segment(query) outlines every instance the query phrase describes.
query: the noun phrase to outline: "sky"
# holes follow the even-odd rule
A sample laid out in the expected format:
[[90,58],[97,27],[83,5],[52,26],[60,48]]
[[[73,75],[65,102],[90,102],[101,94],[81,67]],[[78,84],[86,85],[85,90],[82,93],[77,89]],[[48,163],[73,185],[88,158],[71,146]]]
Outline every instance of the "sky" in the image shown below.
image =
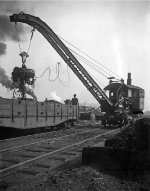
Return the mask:
[[[108,74],[112,71],[111,75],[116,74],[127,82],[127,72],[131,72],[132,80],[132,84],[140,87],[145,90],[145,110],[150,110],[150,101],[149,97],[150,93],[150,56],[149,52],[150,48],[150,1],[125,1],[121,0],[115,1],[91,1],[81,0],[74,1],[55,0],[51,1],[0,1],[0,81],[3,75],[5,75],[4,81],[10,80],[12,71],[15,66],[21,67],[22,63],[19,55],[20,51],[14,23],[9,23],[9,16],[15,13],[24,12],[38,17],[51,27],[55,33],[97,61],[96,65],[102,69],[101,72],[97,72],[87,65],[81,62],[82,65],[97,82],[102,89],[109,83]],[[34,92],[40,102],[46,98],[51,99],[55,99],[62,102],[67,99],[71,99],[73,94],[77,94],[80,103],[88,105],[99,105],[95,99],[57,53],[39,32],[35,31],[31,44],[28,57],[26,62],[26,66],[35,70],[36,76],[41,76],[45,70],[49,67],[51,72],[49,78],[48,69],[41,78],[37,78],[35,84]],[[21,23],[17,23],[18,36],[20,43],[21,51],[27,51],[30,39],[32,27]],[[12,88],[7,88],[0,84],[0,96],[10,98],[12,98]],[[55,81],[58,64],[59,63],[59,76]],[[65,44],[71,48],[74,48],[68,44]],[[107,67],[107,73],[103,74]]]

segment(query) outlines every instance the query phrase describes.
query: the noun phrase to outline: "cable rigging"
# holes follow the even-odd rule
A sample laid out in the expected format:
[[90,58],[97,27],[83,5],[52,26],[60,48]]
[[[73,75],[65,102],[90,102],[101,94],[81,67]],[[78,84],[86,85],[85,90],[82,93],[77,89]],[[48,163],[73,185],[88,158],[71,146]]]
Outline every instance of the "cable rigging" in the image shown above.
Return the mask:
[[86,64],[99,73],[108,79],[108,76],[107,76],[103,73],[100,71],[98,71],[100,70],[94,67],[98,67],[99,69],[99,67],[95,65],[93,66],[92,67],[92,62],[91,62],[82,56],[77,53],[71,49],[68,49],[73,52],[77,55],[79,60],[80,60]]
[[[27,51],[28,52],[22,52],[21,46],[20,43],[18,31],[17,26],[17,22],[15,22],[15,28],[18,42],[19,46],[20,54],[18,54],[22,57],[22,61],[24,65],[26,61],[26,58],[30,55],[28,55],[31,45],[31,44],[35,30],[34,26],[33,29],[31,31],[31,35],[29,45]],[[60,77],[60,71],[61,63],[57,63],[56,66],[56,75],[55,79],[51,80],[53,79],[50,79],[51,71],[50,67],[47,67],[44,71],[39,77],[37,76],[34,77],[37,78],[42,78],[40,77],[44,76],[45,72],[48,71],[48,80],[51,82],[55,82],[58,78],[61,83],[66,83],[68,82],[63,82]],[[70,78],[68,69],[68,65],[67,67],[67,71],[69,82],[70,84]]]
[[[108,79],[110,78],[103,73],[109,74],[107,75],[111,76],[110,73],[109,73],[101,68],[100,67],[89,60],[76,52],[73,50],[69,48],[68,49],[78,56],[78,59],[86,64],[94,70],[96,71]],[[57,63],[56,68],[56,78],[53,80],[50,79],[50,74],[51,72],[50,67],[46,68],[42,74],[42,75],[38,77],[36,76],[34,77],[38,78],[42,77],[48,69],[49,74],[48,76],[48,80],[51,82],[55,82],[58,78],[61,83],[66,83],[68,82],[63,82],[60,78],[60,67],[62,66]],[[69,44],[82,53],[94,61],[98,63],[108,70],[110,71],[110,70],[92,58],[86,54],[78,48],[77,48],[72,44],[67,41],[61,37],[59,35],[59,37]],[[33,40],[34,31],[35,33],[35,29],[34,27],[31,31],[31,35],[29,45],[27,50],[27,54],[26,56],[27,58],[30,49],[32,38]],[[15,23],[15,25],[17,36],[18,41],[19,45],[20,53],[21,55],[21,48],[18,34],[17,27],[17,23]],[[67,68],[67,72],[69,81],[70,83],[70,78],[68,70],[68,66]],[[111,72],[113,73],[112,70]],[[101,72],[102,71],[104,72]]]
[[[122,77],[112,71],[106,67],[96,60],[88,55],[88,54],[85,53],[81,50],[75,46],[74,45],[63,38],[61,37],[62,36],[56,35],[68,44],[75,48],[75,49],[79,51],[86,56],[98,64],[99,64],[104,68],[113,74],[121,79]],[[110,74],[110,76],[111,76],[111,75]]]
[[[56,67],[56,75],[55,79],[51,80],[53,79],[50,79],[51,71],[50,67],[47,67],[44,71],[40,76],[36,76],[34,77],[39,78],[43,77],[46,72],[47,70],[48,72],[48,80],[51,82],[55,82],[58,78],[59,80],[63,85],[63,83],[67,83],[69,82],[66,82],[62,81],[60,77],[60,73],[61,63],[59,62],[57,62]],[[70,84],[70,78],[68,69],[68,65],[67,67],[67,70],[68,78]]]
[[[18,31],[17,26],[17,22],[15,22],[15,28],[18,42],[20,53],[22,53],[22,51],[20,43]],[[31,44],[35,30],[34,26],[33,29],[31,31],[31,35],[29,45],[27,49],[27,52],[26,52],[28,55],[31,45]]]
[[[70,84],[70,77],[68,68],[68,64],[67,66],[67,70],[68,82],[67,81],[65,82],[61,80],[60,75],[58,77],[59,81],[64,85],[64,84],[69,82]],[[57,62],[59,65],[61,68],[61,63],[59,62]]]
[[20,53],[22,52],[20,42],[18,32],[17,26],[17,22],[15,22],[15,27],[17,38],[19,47]]
[[[111,78],[106,75],[112,76],[111,75],[111,74],[98,66],[98,65],[95,64],[91,61],[84,57],[80,54],[68,47],[69,50],[74,53],[79,60],[83,62],[94,70],[102,75],[108,79],[110,79]],[[50,67],[47,67],[44,71],[39,77],[37,76],[34,77],[37,78],[42,78],[40,77],[44,76],[45,72],[48,71],[48,79],[50,82],[54,82],[58,79],[62,84],[67,83],[67,82],[62,81],[60,77],[60,73],[61,63],[57,63],[56,66],[56,76],[54,80],[50,79],[51,71]],[[58,37],[62,39],[66,42],[86,56],[91,59],[95,62],[99,64],[112,73],[118,76],[118,75],[113,72],[107,68],[91,57],[89,56],[78,48],[77,48],[72,44],[67,41],[61,37],[60,36]],[[35,30],[35,28],[34,27],[31,31],[31,35],[29,44],[26,55],[24,56],[26,57],[25,60],[28,56],[28,55],[31,45],[31,41],[32,41]],[[19,45],[20,54],[23,60],[23,55],[22,55],[21,48],[20,44],[19,37],[17,29],[17,23],[15,23],[15,25],[17,36],[18,41]],[[70,82],[70,78],[68,68],[68,64],[67,67],[67,73],[69,82]],[[102,84],[101,81],[100,83]]]
[[28,55],[30,49],[32,38],[33,40],[34,31],[35,33],[35,29],[34,27],[31,31],[31,35],[29,45],[27,52]]
[[[25,64],[26,62],[27,57],[29,57],[28,53],[30,49],[32,38],[33,40],[33,36],[35,29],[34,27],[31,31],[31,35],[29,45],[27,51],[28,52],[22,51],[20,43],[18,31],[17,26],[17,22],[15,22],[15,26],[16,34],[19,46],[20,53],[19,55],[21,56],[22,60],[22,67],[16,67],[13,69],[12,76],[13,85],[14,85],[13,97],[18,94],[18,97],[21,98],[26,98],[26,94],[27,94],[33,97],[33,99],[36,99],[36,95],[35,97],[33,90],[34,88],[35,78],[35,73],[33,69],[31,69],[27,68]],[[14,90],[17,89],[17,91]]]

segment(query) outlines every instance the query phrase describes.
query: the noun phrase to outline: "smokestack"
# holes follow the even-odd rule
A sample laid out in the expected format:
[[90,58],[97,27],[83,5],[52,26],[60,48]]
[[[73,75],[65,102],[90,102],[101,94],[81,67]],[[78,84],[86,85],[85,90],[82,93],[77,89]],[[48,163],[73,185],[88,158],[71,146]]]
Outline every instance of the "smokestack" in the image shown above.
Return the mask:
[[127,85],[131,85],[132,80],[131,77],[131,73],[128,73]]

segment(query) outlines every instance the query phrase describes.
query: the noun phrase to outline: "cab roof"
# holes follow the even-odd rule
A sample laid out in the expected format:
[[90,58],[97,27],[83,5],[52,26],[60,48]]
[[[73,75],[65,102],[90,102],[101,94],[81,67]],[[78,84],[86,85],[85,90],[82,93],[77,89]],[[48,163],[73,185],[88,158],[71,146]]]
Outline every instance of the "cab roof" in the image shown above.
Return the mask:
[[108,85],[103,89],[106,90],[116,90],[114,89],[118,90],[117,89],[122,87],[123,88],[133,89],[142,90],[144,91],[145,90],[137,86],[124,84],[120,83],[113,83]]

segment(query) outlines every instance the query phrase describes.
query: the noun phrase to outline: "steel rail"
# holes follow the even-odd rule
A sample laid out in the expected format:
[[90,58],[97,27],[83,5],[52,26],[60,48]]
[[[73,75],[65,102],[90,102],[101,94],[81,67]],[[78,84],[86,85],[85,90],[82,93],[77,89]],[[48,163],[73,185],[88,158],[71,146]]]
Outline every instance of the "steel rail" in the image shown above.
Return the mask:
[[18,140],[24,138],[22,139],[26,138],[24,139],[36,136],[40,136],[41,134],[41,136],[47,133],[47,134],[55,132],[61,132],[64,130],[55,131],[54,130],[47,132],[37,133],[29,135],[19,136],[21,137],[16,137],[5,139],[0,140],[0,143],[13,141]]
[[115,131],[119,129],[114,129],[116,130],[112,130],[107,132],[100,135],[95,136],[91,138],[87,139],[77,143],[75,143],[71,145],[64,147],[48,153],[42,155],[31,159],[20,163],[6,168],[1,170],[0,169],[0,174],[1,176],[5,176],[9,174],[18,169],[20,169],[24,167],[24,166],[32,163],[36,161],[42,160],[42,159],[54,154],[58,153],[64,150],[69,149],[72,147],[75,147],[88,142],[90,141],[94,141],[96,139],[101,138],[106,135]]
[[[46,134],[46,132],[42,132],[44,133],[38,133],[29,135],[25,135],[23,136],[11,138],[5,139],[0,140],[0,143],[7,142],[16,141],[22,139],[30,138],[31,136],[31,138],[39,135],[40,136],[41,134],[41,136],[45,134]],[[57,131],[50,131],[52,132],[47,132],[47,135],[49,133],[55,132]],[[61,130],[57,132],[59,132],[64,130]]]
[[88,132],[93,131],[98,128],[95,128],[95,129],[84,131],[79,132],[70,134],[63,136],[61,136],[57,138],[52,138],[48,139],[35,142],[23,145],[17,146],[18,147],[13,147],[6,149],[0,150],[0,153],[11,151],[15,152],[16,151],[20,150],[22,148],[31,146],[37,144],[50,141],[51,139],[51,141],[56,140],[57,140],[70,136],[84,133]]

